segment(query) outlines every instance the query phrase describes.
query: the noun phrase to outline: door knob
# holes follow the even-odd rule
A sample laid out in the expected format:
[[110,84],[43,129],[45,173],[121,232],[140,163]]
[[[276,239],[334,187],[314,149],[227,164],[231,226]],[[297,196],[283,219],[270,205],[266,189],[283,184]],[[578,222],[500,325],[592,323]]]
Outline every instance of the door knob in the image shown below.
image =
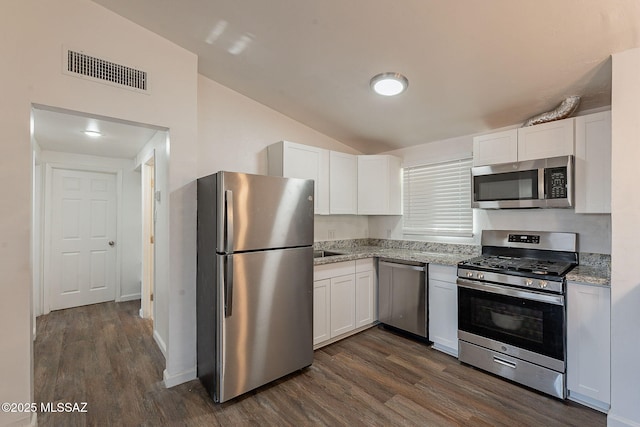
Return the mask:
[[108,242],[109,246],[113,247],[115,244],[115,242],[114,241],[110,241]]

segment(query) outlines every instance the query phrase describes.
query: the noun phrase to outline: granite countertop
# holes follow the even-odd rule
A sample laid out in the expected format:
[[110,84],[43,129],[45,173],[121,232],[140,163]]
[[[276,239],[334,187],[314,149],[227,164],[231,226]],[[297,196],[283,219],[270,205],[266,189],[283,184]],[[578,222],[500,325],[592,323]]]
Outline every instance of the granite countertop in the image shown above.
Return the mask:
[[465,254],[446,253],[432,252],[408,249],[385,248],[373,246],[365,246],[354,248],[345,248],[327,249],[334,251],[344,253],[344,255],[338,255],[316,258],[314,260],[314,265],[321,265],[344,261],[354,260],[375,257],[403,261],[414,261],[435,264],[454,266],[462,261],[473,257],[473,255]]
[[577,282],[581,283],[604,286],[610,287],[610,267],[606,265],[580,265],[571,270],[567,275],[567,281]]
[[[334,263],[375,257],[401,261],[414,261],[431,264],[455,266],[460,262],[472,258],[477,255],[468,247],[459,245],[460,252],[452,252],[444,249],[455,248],[453,245],[418,247],[392,248],[374,245],[366,245],[354,245],[319,247],[317,248],[342,253],[338,255],[315,258],[314,265],[322,265]],[[610,255],[586,254],[580,254],[581,265],[577,266],[566,275],[568,281],[601,286],[610,286]],[[424,250],[428,248],[433,250]]]

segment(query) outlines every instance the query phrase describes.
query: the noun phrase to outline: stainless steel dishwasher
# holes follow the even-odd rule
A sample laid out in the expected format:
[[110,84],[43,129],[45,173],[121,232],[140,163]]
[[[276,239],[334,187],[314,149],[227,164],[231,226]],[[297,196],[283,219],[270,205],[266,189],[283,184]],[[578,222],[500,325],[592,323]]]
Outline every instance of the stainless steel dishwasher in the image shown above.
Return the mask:
[[381,259],[379,263],[379,321],[383,324],[428,339],[427,311],[428,303],[426,265],[422,263],[406,261],[393,261]]

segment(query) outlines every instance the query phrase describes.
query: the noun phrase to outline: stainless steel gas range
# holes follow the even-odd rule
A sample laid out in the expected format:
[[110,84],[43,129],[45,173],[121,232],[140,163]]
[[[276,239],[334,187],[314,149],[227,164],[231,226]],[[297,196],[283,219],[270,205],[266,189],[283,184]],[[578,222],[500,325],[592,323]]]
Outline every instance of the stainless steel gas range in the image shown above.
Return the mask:
[[482,256],[458,263],[458,330],[459,360],[463,362],[559,398],[566,398],[566,309],[565,304],[566,274],[578,264],[577,234],[571,233],[493,230],[482,232]]

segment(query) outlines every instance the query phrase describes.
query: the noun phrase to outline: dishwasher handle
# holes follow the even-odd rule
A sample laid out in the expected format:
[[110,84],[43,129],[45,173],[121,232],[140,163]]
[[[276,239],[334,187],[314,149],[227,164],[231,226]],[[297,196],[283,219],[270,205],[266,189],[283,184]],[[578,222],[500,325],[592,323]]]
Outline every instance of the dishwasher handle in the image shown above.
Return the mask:
[[413,270],[425,272],[425,267],[423,264],[422,266],[406,264],[396,263],[385,261],[379,261],[379,264],[395,268],[400,268]]

